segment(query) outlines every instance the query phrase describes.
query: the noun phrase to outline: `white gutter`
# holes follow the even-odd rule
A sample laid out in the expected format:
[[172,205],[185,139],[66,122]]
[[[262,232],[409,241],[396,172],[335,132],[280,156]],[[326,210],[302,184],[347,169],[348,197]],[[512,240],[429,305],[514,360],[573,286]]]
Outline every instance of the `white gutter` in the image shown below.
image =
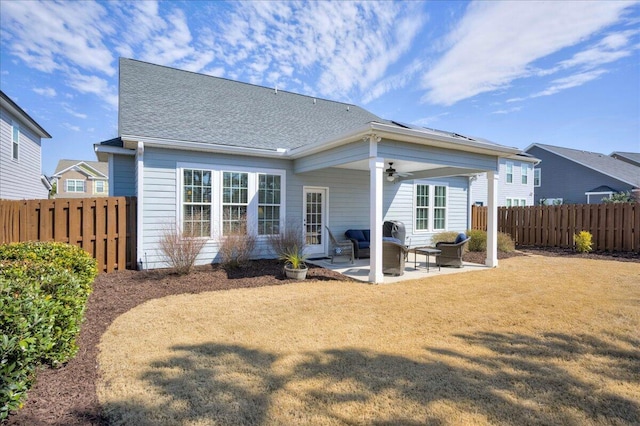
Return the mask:
[[136,142],[140,142],[144,143],[145,147],[155,147],[186,150],[204,152],[211,152],[227,154],[246,155],[262,157],[281,158],[287,157],[287,150],[279,148],[277,149],[267,149],[243,147],[232,146],[199,142],[193,142],[169,139],[160,139],[156,138],[140,137],[132,135],[120,135],[125,147],[131,143],[134,150]]
[[372,122],[360,128],[333,139],[317,142],[287,151],[291,158],[298,158],[352,142],[366,137],[373,133],[380,137],[414,143],[463,151],[481,153],[501,156],[508,156],[517,154],[521,152],[519,148],[504,147],[477,141],[467,140],[463,140],[458,138],[430,133],[420,130],[401,128],[397,126],[374,122]]

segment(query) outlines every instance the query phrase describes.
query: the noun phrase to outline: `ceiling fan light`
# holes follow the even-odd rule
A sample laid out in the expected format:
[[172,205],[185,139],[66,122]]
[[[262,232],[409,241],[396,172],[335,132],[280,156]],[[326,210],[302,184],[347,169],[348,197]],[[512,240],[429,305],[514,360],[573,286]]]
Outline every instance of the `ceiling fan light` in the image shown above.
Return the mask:
[[388,180],[386,181],[393,182],[395,180],[395,176],[391,173],[389,174],[388,174],[386,178]]

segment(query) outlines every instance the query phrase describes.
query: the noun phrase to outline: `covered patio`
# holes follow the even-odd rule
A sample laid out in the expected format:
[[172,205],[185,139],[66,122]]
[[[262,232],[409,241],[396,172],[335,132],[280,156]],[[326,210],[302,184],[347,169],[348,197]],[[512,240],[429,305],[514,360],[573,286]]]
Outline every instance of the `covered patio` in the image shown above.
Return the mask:
[[[385,194],[389,192],[390,185],[407,181],[440,179],[455,176],[468,178],[486,172],[488,183],[488,198],[487,256],[485,264],[488,268],[498,266],[497,249],[497,208],[498,162],[501,157],[509,157],[520,153],[519,149],[495,144],[488,141],[466,137],[462,135],[393,122],[388,123],[370,122],[365,126],[336,139],[314,143],[288,151],[287,155],[294,159],[294,173],[304,173],[330,168],[364,171],[369,175],[369,203],[366,213],[369,217],[370,241],[370,258],[365,260],[368,274],[365,278],[365,268],[350,268],[354,276],[372,283],[382,283],[391,282],[390,278],[383,275],[382,259],[383,223],[392,208],[399,214],[411,215],[410,206],[406,206],[404,212],[393,201],[385,200]],[[459,204],[450,208],[460,215],[470,215],[470,197],[464,205]],[[422,232],[420,236],[424,241],[412,241],[412,246],[429,245],[431,232]],[[456,231],[464,231],[468,225],[466,220],[464,225],[458,224]]]
[[[383,275],[383,281],[377,284],[390,284],[405,281],[435,277],[444,275],[464,273],[491,269],[489,266],[475,263],[463,262],[464,266],[462,268],[448,267],[438,267],[433,256],[428,259],[430,259],[429,268],[427,269],[426,261],[424,256],[420,256],[416,263],[415,260],[415,253],[409,253],[409,257],[405,263],[404,274],[400,276]],[[350,263],[348,258],[342,258],[336,257],[334,264],[329,258],[309,260],[307,262],[342,274],[357,281],[369,282],[370,270],[370,259],[356,259],[354,264]]]

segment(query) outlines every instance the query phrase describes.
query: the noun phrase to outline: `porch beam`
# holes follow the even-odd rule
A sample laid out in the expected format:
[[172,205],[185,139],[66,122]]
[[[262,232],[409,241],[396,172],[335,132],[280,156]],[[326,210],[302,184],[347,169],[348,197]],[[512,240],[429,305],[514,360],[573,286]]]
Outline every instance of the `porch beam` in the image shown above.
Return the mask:
[[377,157],[377,144],[381,139],[372,134],[369,139],[370,145],[369,169],[370,173],[370,263],[369,283],[384,283],[382,259],[382,252],[383,248],[382,243],[383,205],[383,186],[384,158]]
[[498,187],[499,173],[492,171],[487,172],[488,190],[488,197],[487,238],[487,257],[485,261],[485,264],[490,267],[498,267],[497,248],[497,237],[498,225],[497,221],[498,193]]
[[444,177],[467,175],[471,174],[474,175],[485,172],[485,170],[479,169],[473,169],[454,167],[442,167],[438,168],[421,171],[413,172],[412,171],[410,176],[398,178],[397,181],[409,180],[424,179]]

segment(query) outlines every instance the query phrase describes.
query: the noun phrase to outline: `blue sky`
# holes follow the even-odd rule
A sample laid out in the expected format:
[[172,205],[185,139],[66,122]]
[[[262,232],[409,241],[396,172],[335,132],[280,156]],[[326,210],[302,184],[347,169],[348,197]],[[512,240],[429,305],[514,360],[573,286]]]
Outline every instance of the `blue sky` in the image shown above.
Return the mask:
[[605,153],[616,151],[640,152],[640,3],[631,1],[575,1],[553,2],[520,1],[348,2],[240,2],[174,1],[104,2],[0,1],[0,87],[54,137],[43,142],[43,173],[52,174],[59,159],[96,160],[92,144],[117,136],[118,57],[126,57],[305,94],[357,104],[382,117],[483,138],[523,149],[535,142]]

